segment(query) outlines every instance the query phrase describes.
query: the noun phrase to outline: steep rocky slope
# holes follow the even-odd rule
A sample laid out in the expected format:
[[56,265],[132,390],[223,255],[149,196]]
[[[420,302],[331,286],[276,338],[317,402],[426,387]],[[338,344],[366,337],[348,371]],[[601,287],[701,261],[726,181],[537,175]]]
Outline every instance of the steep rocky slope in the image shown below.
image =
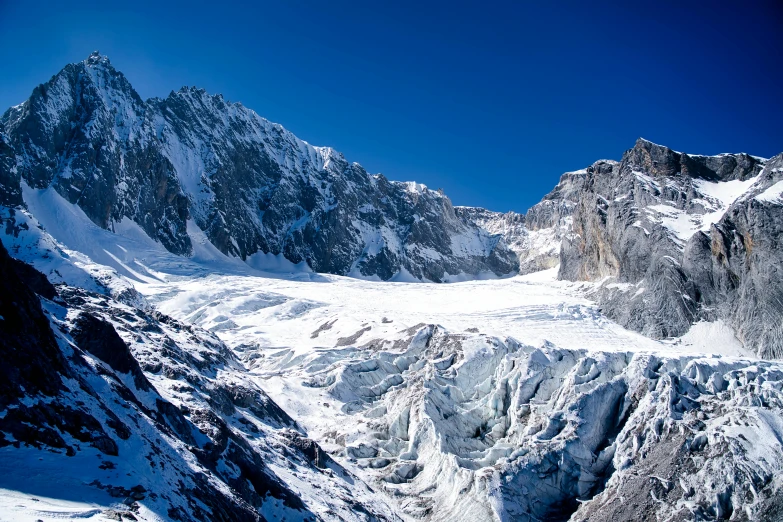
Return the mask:
[[27,101],[8,110],[0,121],[0,204],[21,205],[21,183],[34,188],[52,187],[67,200],[78,205],[100,227],[110,229],[127,217],[173,253],[191,254],[193,240],[186,224],[190,218],[221,252],[257,263],[254,253],[282,254],[293,263],[306,262],[314,271],[384,278],[411,278],[439,281],[486,272],[501,275],[517,271],[517,260],[500,236],[458,217],[448,198],[419,184],[392,182],[381,175],[372,175],[331,148],[314,147],[239,104],[194,88],[184,88],[163,99],[141,100],[126,78],[97,52],[83,62],[68,65],[48,82],[37,87]]
[[700,233],[691,238],[686,246],[683,264],[684,272],[695,288],[696,297],[705,315],[712,314],[725,319],[733,325],[740,339],[763,358],[783,358],[783,281],[781,277],[781,254],[783,247],[783,153],[769,160],[754,185],[731,206],[721,220],[710,229],[709,235]]
[[146,311],[118,302],[110,297],[63,285],[55,289],[42,275],[24,263],[12,260],[0,245],[0,354],[4,362],[0,374],[0,463],[5,471],[0,481],[0,510],[4,517],[27,519],[73,517],[107,520],[317,520],[398,520],[372,491],[322,452],[318,445],[305,437],[300,427],[245,375],[242,365],[216,336],[152,311]]
[[560,279],[602,282],[590,291],[611,319],[654,338],[682,336],[696,321],[721,319],[732,325],[746,346],[764,357],[779,357],[783,348],[783,311],[780,305],[783,294],[777,273],[781,262],[780,221],[782,200],[775,186],[781,175],[781,155],[768,161],[744,154],[726,154],[718,156],[689,156],[641,139],[618,162],[601,161],[588,168],[579,180],[566,179],[578,188],[562,200],[577,203],[571,209],[572,228],[564,237],[560,252]]
[[682,336],[697,322],[722,320],[731,326],[748,349],[768,359],[783,356],[783,290],[778,275],[783,263],[780,232],[783,200],[779,183],[783,170],[783,154],[768,160],[744,154],[724,154],[716,156],[687,155],[641,139],[619,161],[601,160],[584,169],[564,174],[556,187],[524,215],[464,207],[457,209],[460,216],[504,237],[507,245],[518,254],[521,274],[559,266],[559,279],[597,283],[585,289],[587,295],[600,303],[607,316],[625,326],[657,339]]

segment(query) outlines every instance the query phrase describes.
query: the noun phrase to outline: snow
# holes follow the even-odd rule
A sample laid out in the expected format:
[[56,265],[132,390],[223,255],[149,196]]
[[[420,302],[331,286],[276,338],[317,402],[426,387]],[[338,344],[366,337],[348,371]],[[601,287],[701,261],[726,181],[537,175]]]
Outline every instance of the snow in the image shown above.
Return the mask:
[[[108,470],[98,473],[94,471],[100,455],[98,451],[78,452],[75,456],[64,458],[59,455],[24,446],[20,449],[8,447],[0,449],[0,459],[6,471],[13,469],[25,469],[23,474],[3,473],[0,479],[0,519],[4,522],[27,522],[33,520],[52,522],[65,519],[74,519],[96,521],[106,521],[113,520],[104,512],[109,509],[122,513],[129,509],[117,498],[113,498],[106,492],[88,485],[92,480],[121,482],[116,471]],[[157,522],[166,520],[142,504],[137,515],[142,521]]]
[[702,321],[694,324],[688,332],[680,338],[671,342],[683,353],[702,354],[709,353],[728,356],[753,357],[752,352],[746,349],[736,337],[735,333],[731,327],[721,320],[712,322]]
[[[330,147],[313,147],[247,109],[193,88],[173,94],[181,102],[206,109],[183,135],[165,131],[172,114],[143,119],[133,100],[108,81],[108,59],[96,54],[84,62],[97,94],[116,116],[111,130],[122,143],[146,138],[140,126],[152,125],[191,203],[187,231],[194,247],[191,257],[175,257],[127,218],[101,229],[53,189],[22,188],[27,210],[0,208],[6,226],[1,239],[13,256],[32,263],[52,280],[103,294],[85,297],[83,305],[112,323],[144,367],[170,366],[145,374],[156,390],[135,393],[150,410],[161,397],[184,412],[196,406],[206,411],[218,383],[239,383],[260,397],[265,389],[349,474],[333,463],[323,471],[286,458],[292,442],[246,408],[221,418],[233,432],[263,451],[265,465],[324,519],[355,519],[353,500],[391,502],[410,520],[511,520],[564,500],[583,502],[611,461],[610,490],[637,475],[663,483],[670,480],[634,469],[655,443],[668,436],[681,447],[722,446],[724,453],[704,464],[703,456],[690,456],[699,468],[680,479],[682,488],[698,490],[675,509],[721,511],[720,494],[745,501],[758,485],[739,477],[743,470],[783,487],[783,422],[780,412],[783,369],[779,362],[760,361],[742,347],[730,326],[721,321],[696,323],[683,337],[656,342],[609,321],[584,289],[602,284],[557,281],[558,266],[523,276],[498,277],[490,272],[445,274],[441,285],[418,279],[403,266],[388,283],[362,274],[362,265],[387,249],[420,263],[441,260],[445,254],[425,245],[405,246],[400,230],[356,220],[351,223],[365,247],[346,277],[313,273],[304,261],[295,265],[280,254],[258,252],[243,260],[221,254],[199,227],[212,201],[209,179],[225,160],[215,143],[225,142],[225,129],[246,128],[236,140],[268,154],[283,169],[281,188],[299,177],[325,197],[325,212],[337,208],[329,180],[342,172],[346,158]],[[184,496],[170,489],[178,475],[150,470],[143,456],[153,438],[168,448],[161,454],[181,470],[201,472],[229,495],[228,487],[203,468],[182,441],[159,431],[154,422],[115,397],[112,379],[134,388],[129,376],[113,375],[95,358],[85,354],[80,382],[64,382],[76,404],[101,416],[111,411],[135,427],[132,437],[120,443],[122,473],[97,467],[96,448],[82,447],[74,458],[31,448],[0,447],[0,468],[25,471],[0,475],[0,520],[108,519],[107,511],[128,509],[88,481],[98,478],[126,486],[142,484],[184,506]],[[653,201],[632,225],[651,235],[649,224],[662,224],[682,245],[698,230],[707,231],[758,179],[713,182],[676,176],[665,181],[635,172],[644,201]],[[507,241],[522,263],[535,269],[557,264],[562,237],[572,230],[572,217],[562,218],[554,227],[528,231],[518,215],[461,208],[480,222],[478,228],[459,219],[448,222],[451,252],[460,258],[485,257],[502,241]],[[69,82],[62,74],[51,84],[42,116],[45,130],[52,130],[74,102]],[[65,353],[77,310],[42,300]],[[304,518],[282,502],[267,498],[259,511],[269,520]],[[164,520],[163,501],[149,496],[134,516],[143,520]],[[195,328],[142,321],[136,314],[152,307]],[[412,201],[441,196],[417,182],[400,183]],[[783,180],[756,195],[758,201],[779,203],[783,197]],[[311,216],[307,212],[284,226],[289,235],[307,225]],[[642,284],[608,283],[606,287],[643,295]],[[678,207],[660,202],[663,190],[674,192]],[[66,163],[59,168],[62,179],[76,175]],[[413,214],[417,226],[427,225],[427,214]],[[215,468],[230,476],[230,466],[222,459]],[[749,520],[758,515],[747,502],[743,508]],[[101,122],[96,118],[84,126],[89,134]],[[364,204],[359,212],[378,213],[372,204]],[[203,444],[210,436],[201,431],[193,435]],[[260,221],[264,213],[253,210],[248,219]],[[22,404],[32,405],[39,398],[25,397]],[[587,176],[585,168],[565,176]],[[33,145],[27,155],[44,154]],[[118,181],[120,195],[129,186]]]
[[403,182],[404,186],[405,186],[407,191],[414,194],[422,194],[429,190],[428,189],[427,186],[421,183],[413,182]]
[[689,214],[682,210],[666,204],[658,204],[656,205],[649,205],[645,210],[651,212],[651,218],[657,221],[670,231],[683,242],[687,241],[691,236],[703,226],[700,215]]
[[291,274],[300,273],[310,273],[312,271],[305,261],[298,263],[293,263],[280,254],[276,254],[258,252],[246,258],[245,262],[252,268],[259,271],[271,273]]
[[783,198],[783,181],[780,181],[772,185],[762,192],[755,197],[756,200],[765,202],[776,203],[780,203]]
[[[690,205],[702,205],[704,209],[693,209],[687,210],[675,207],[671,204],[667,203],[648,205],[645,210],[652,221],[661,224],[667,229],[683,244],[697,231],[707,232],[713,224],[718,222],[733,203],[747,192],[758,181],[759,176],[742,181],[736,180],[721,182],[714,182],[698,179],[692,180],[692,186],[699,197],[692,199]],[[637,172],[637,177],[645,183],[660,190],[658,183],[645,175]]]
[[733,180],[722,182],[713,182],[697,179],[692,182],[694,186],[700,193],[720,202],[721,206],[727,207],[743,194],[758,180],[758,176],[743,180]]
[[[318,347],[335,344],[367,326],[371,326],[371,335],[384,337],[397,331],[422,323],[440,324],[454,332],[479,327],[482,332],[502,336],[510,335],[529,344],[538,345],[546,341],[569,347],[590,346],[595,349],[624,350],[631,346],[641,349],[656,350],[666,349],[661,344],[625,330],[603,318],[594,303],[579,297],[569,290],[569,284],[539,281],[544,276],[536,273],[532,276],[442,284],[427,283],[377,282],[321,274],[319,281],[243,276],[217,275],[191,280],[168,280],[163,283],[137,283],[136,287],[163,312],[213,330],[219,327],[219,335],[231,345],[250,342],[290,350],[297,354],[306,354]],[[321,324],[337,320],[331,329],[311,338]],[[279,301],[274,306],[247,307],[248,299],[258,302]],[[414,281],[411,276],[402,272],[396,279],[404,281]],[[234,327],[227,329],[220,327],[230,317]]]
[[[93,521],[108,521],[113,519],[106,516],[102,511],[109,509],[112,504],[107,500],[102,503],[87,501],[75,501],[62,498],[62,491],[51,491],[51,497],[38,494],[30,494],[11,489],[0,488],[0,511],[3,522],[28,522],[32,520],[39,520],[43,522],[56,521],[66,519],[75,519]],[[142,519],[156,522],[164,520],[150,513]],[[62,470],[67,474],[72,470]]]

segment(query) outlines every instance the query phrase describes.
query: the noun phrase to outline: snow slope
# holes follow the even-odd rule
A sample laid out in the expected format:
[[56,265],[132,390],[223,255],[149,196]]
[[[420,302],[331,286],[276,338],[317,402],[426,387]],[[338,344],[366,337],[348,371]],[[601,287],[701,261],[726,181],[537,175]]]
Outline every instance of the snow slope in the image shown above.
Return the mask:
[[[710,181],[699,179],[693,180],[691,188],[695,193],[694,197],[690,199],[688,208],[684,209],[678,208],[670,203],[664,202],[646,207],[651,222],[660,224],[683,245],[698,231],[708,232],[711,226],[719,221],[733,203],[747,192],[758,181],[759,175],[746,180]],[[670,180],[666,189],[673,190],[686,191],[688,187],[680,186]],[[651,179],[647,178],[647,183],[655,184],[659,192],[662,188]],[[646,176],[639,174],[640,178]]]
[[[656,472],[666,484],[683,478],[678,490],[653,491],[643,498],[642,518],[681,516],[697,519],[737,506],[752,520],[766,510],[783,484],[773,477],[783,465],[781,393],[783,365],[718,354],[745,354],[726,324],[699,324],[683,338],[659,343],[625,330],[603,318],[594,304],[580,297],[579,285],[554,282],[555,270],[523,277],[446,285],[377,283],[330,276],[318,281],[219,276],[164,285],[141,285],[142,293],[161,310],[214,331],[236,351],[258,383],[330,453],[385,494],[410,520],[529,520],[572,515],[578,520],[582,503],[613,488],[619,489],[652,462],[646,456],[667,447],[677,456],[668,469]],[[695,451],[710,465],[702,470],[679,471]],[[757,461],[747,453],[759,438],[765,441],[764,461]],[[758,487],[757,476],[765,482],[752,503],[742,499]],[[758,385],[764,388],[763,403],[753,403]],[[677,500],[659,504],[653,501],[665,493]],[[723,468],[735,471],[725,477],[714,470]]]

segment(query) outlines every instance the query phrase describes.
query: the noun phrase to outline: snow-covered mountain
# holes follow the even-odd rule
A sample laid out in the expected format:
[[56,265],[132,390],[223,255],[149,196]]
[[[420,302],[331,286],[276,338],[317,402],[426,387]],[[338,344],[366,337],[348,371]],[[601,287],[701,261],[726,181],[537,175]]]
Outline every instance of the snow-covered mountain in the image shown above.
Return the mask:
[[716,156],[687,155],[640,138],[618,161],[600,160],[584,169],[563,174],[557,186],[523,216],[514,213],[502,214],[481,209],[459,208],[459,213],[488,231],[503,235],[506,245],[517,253],[522,274],[559,265],[558,279],[594,282],[584,288],[585,294],[599,302],[605,314],[622,325],[657,339],[682,336],[697,322],[722,320],[733,327],[744,346],[766,359],[783,356],[783,284],[779,275],[782,268],[783,235],[783,199],[780,184],[783,179],[783,153],[768,160],[745,154],[723,154]]
[[562,176],[557,186],[526,214],[453,206],[442,193],[368,174],[331,149],[313,147],[243,107],[193,88],[173,92],[165,99],[141,100],[105,57],[97,54],[67,67],[0,119],[0,358],[0,520],[421,520],[446,521],[783,520],[783,363],[783,289],[780,282],[783,154],[768,160],[742,154],[693,157],[641,139],[617,161],[605,160]]
[[96,519],[193,520],[346,520],[399,520],[390,508],[361,481],[333,460],[244,373],[234,354],[215,335],[153,311],[122,303],[102,294],[63,285],[56,288],[27,264],[13,259],[0,247],[3,280],[0,286],[0,355],[2,359],[0,402],[0,458],[4,471],[0,484],[0,518],[4,520],[72,517]]
[[8,110],[0,120],[0,164],[6,165],[0,174],[0,204],[21,205],[21,184],[36,188],[53,187],[63,198],[79,206],[100,227],[110,229],[127,217],[174,254],[191,254],[193,239],[187,224],[190,219],[222,253],[239,257],[252,265],[266,254],[281,254],[294,263],[305,262],[314,271],[389,279],[425,279],[438,282],[483,273],[503,275],[517,271],[517,260],[500,235],[492,234],[468,220],[459,219],[447,197],[420,184],[393,182],[380,175],[372,175],[331,148],[312,146],[246,108],[195,88],[184,88],[163,99],[142,100],[124,76],[103,56],[95,53],[83,62],[70,64],[48,82],[37,87],[27,101]]

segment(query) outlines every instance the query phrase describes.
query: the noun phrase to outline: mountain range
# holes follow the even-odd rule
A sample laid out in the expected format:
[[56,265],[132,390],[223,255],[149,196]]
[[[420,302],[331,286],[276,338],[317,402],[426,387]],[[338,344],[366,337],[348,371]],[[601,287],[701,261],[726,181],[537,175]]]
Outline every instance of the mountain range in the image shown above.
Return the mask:
[[[783,154],[767,159],[743,153],[705,156],[674,151],[641,138],[619,157],[563,174],[557,186],[524,214],[453,205],[444,192],[370,173],[332,148],[313,146],[242,105],[193,87],[144,101],[106,57],[95,52],[84,61],[68,65],[0,118],[0,214],[4,223],[0,256],[0,338],[4,364],[0,398],[0,463],[34,469],[30,478],[11,473],[0,482],[0,511],[46,517],[35,501],[76,503],[75,512],[118,520],[616,520],[620,519],[779,520],[783,490],[783,368],[775,359],[783,357]],[[706,330],[720,346],[686,348]]]

